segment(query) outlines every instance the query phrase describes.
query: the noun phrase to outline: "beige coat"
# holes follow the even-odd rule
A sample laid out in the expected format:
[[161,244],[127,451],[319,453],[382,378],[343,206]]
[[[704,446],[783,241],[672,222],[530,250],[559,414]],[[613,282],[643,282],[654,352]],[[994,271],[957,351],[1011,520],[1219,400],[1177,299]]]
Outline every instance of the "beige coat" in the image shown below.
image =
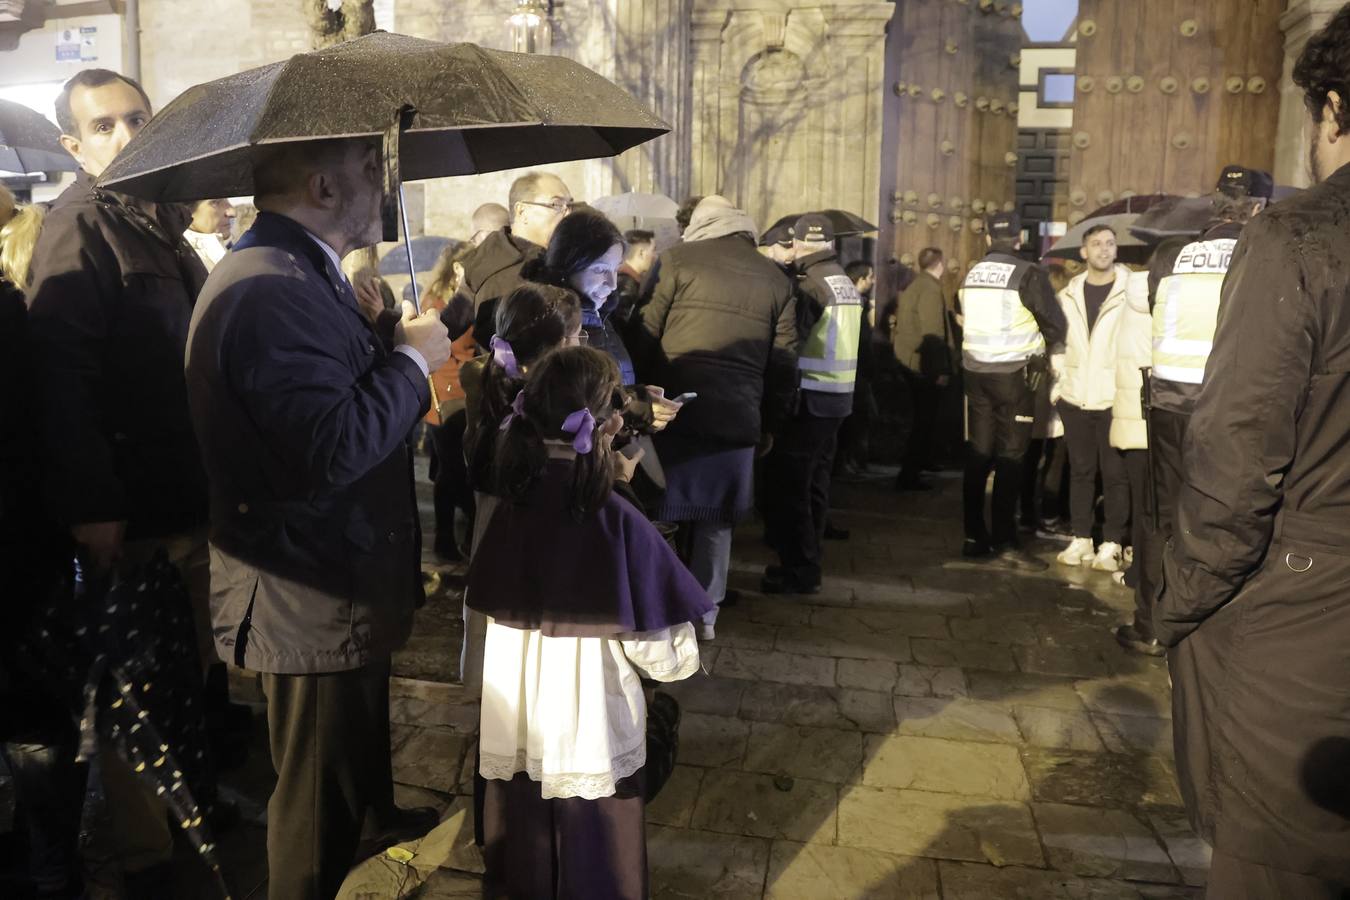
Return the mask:
[[[921,348],[925,338],[934,338],[948,345],[950,354],[950,341],[947,335],[946,319],[947,311],[943,288],[939,280],[926,271],[921,271],[899,297],[896,309],[896,320],[892,335],[892,344],[897,360],[911,371],[922,372]],[[950,374],[950,364],[945,372],[921,373],[927,375]]]
[[1087,276],[1086,272],[1074,277],[1058,296],[1067,321],[1067,335],[1063,351],[1052,356],[1056,380],[1056,398],[1085,410],[1106,410],[1113,406],[1116,393],[1116,340],[1121,315],[1125,305],[1126,286],[1131,273],[1127,267],[1117,264],[1115,281],[1091,329],[1087,320],[1083,288]]
[[1140,368],[1152,365],[1152,321],[1148,304],[1148,271],[1131,272],[1127,283],[1126,301],[1120,315],[1116,341],[1116,393],[1112,408],[1112,420],[1109,437],[1111,446],[1121,450],[1147,449],[1147,433],[1141,404],[1142,375]]

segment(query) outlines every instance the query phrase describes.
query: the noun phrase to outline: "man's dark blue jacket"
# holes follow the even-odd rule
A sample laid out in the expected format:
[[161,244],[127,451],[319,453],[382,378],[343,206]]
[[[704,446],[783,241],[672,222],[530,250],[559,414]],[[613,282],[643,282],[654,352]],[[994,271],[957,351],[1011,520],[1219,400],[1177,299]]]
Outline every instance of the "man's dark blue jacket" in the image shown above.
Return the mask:
[[222,657],[256,671],[289,674],[338,671],[360,667],[402,645],[410,631],[413,609],[421,602],[420,545],[408,435],[430,404],[427,381],[415,360],[392,350],[361,314],[352,288],[308,232],[287,217],[263,212],[234,250],[214,269],[197,302],[189,332],[186,368],[191,412],[210,483],[212,614],[217,648]]

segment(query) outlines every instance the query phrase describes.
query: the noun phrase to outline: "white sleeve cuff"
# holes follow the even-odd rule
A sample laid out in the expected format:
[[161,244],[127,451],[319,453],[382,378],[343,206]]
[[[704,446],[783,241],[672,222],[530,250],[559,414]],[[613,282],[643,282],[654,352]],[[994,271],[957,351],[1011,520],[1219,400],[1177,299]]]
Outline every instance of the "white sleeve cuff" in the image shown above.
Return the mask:
[[407,356],[414,361],[422,372],[424,378],[430,375],[430,371],[427,362],[420,352],[410,345],[404,344],[400,344],[394,348],[394,352],[401,353]]

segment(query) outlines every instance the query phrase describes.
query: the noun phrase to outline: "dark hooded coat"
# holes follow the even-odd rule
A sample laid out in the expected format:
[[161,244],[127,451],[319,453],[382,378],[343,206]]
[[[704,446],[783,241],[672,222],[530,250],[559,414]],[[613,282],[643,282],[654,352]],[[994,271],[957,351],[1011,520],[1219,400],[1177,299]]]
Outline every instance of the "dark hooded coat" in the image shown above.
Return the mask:
[[1195,829],[1218,850],[1241,859],[1330,879],[1350,881],[1350,640],[1350,256],[1350,167],[1342,168],[1323,183],[1268,210],[1245,227],[1225,281],[1212,353],[1188,432],[1174,538],[1165,552],[1163,589],[1154,622],[1159,639],[1169,646],[1178,770]]

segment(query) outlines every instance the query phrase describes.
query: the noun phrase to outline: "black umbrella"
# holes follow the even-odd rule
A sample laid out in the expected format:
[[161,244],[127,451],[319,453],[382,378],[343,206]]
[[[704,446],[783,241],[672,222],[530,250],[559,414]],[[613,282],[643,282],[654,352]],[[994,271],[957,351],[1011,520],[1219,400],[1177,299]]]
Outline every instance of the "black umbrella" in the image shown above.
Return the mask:
[[1172,196],[1156,204],[1139,216],[1130,227],[1130,233],[1149,244],[1155,244],[1165,239],[1178,236],[1197,237],[1214,217],[1214,207],[1213,194],[1199,197],[1191,198]]
[[[862,234],[877,231],[877,227],[856,215],[842,210],[834,209],[808,211],[816,214],[826,216],[832,224],[836,237]],[[787,215],[776,221],[767,231],[781,228],[785,229],[793,226],[800,217],[808,212],[800,212]]]
[[401,177],[407,180],[478,173],[560,161],[611,156],[665,133],[669,127],[624,90],[577,63],[561,57],[490,50],[470,44],[448,44],[382,32],[189,88],[160,111],[122,152],[100,179],[99,185],[152,200],[185,201],[253,194],[251,166],[255,146],[296,140],[382,136],[410,110],[397,147]]
[[58,128],[36,111],[15,102],[0,100],[0,170],[21,173],[60,171],[74,171],[79,165],[59,142],[60,132]]

